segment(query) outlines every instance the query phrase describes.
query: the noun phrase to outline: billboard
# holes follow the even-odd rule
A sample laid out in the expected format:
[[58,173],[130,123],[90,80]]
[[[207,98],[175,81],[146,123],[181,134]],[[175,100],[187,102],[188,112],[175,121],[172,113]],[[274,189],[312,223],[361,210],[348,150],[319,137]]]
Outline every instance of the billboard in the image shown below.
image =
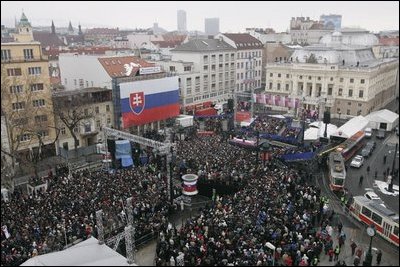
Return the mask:
[[120,100],[123,128],[151,123],[152,122],[159,121],[174,117],[179,115],[179,91],[178,76],[157,79],[145,80],[123,83],[120,84]]
[[287,107],[294,108],[298,108],[300,104],[300,100],[297,98],[290,97],[286,96],[275,95],[269,94],[254,94],[253,96],[253,100],[257,103],[275,106]]

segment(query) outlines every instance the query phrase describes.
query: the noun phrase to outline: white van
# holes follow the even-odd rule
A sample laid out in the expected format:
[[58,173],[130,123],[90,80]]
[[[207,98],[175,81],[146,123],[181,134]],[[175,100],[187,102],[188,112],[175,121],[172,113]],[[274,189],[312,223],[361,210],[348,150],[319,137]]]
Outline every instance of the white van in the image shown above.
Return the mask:
[[366,128],[365,130],[365,134],[366,138],[371,138],[372,134],[372,129],[370,128]]

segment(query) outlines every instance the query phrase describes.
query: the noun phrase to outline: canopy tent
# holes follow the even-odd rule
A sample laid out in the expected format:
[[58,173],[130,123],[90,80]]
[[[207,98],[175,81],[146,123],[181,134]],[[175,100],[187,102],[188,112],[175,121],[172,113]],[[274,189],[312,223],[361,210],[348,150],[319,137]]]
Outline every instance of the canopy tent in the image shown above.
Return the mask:
[[[325,127],[325,123],[324,123],[320,121],[317,121],[310,124],[310,128],[307,129],[304,134],[304,139],[305,141],[312,140],[316,140],[324,136]],[[327,127],[327,137],[329,138],[331,134],[335,133],[336,132],[338,128],[337,126],[332,124],[328,124]]]
[[341,138],[345,139],[349,138],[359,131],[363,131],[368,125],[368,120],[364,117],[360,115],[351,119],[339,128],[337,130],[335,133],[331,134],[331,137]]
[[99,245],[97,239],[93,237],[90,238],[62,251],[50,253],[33,257],[20,265],[23,266],[139,266],[135,264],[130,265],[127,263],[127,259],[106,245],[105,244]]
[[399,114],[398,114],[387,109],[382,109],[384,110],[380,110],[372,112],[365,117],[368,121],[369,122],[368,126],[373,129],[384,129],[388,131],[392,131],[391,130],[398,125]]

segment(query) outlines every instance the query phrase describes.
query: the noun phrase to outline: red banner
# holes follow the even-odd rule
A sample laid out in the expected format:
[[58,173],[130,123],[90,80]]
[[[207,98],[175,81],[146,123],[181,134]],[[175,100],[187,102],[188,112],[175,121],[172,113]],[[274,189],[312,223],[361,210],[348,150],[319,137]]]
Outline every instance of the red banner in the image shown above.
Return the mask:
[[236,115],[235,120],[240,122],[244,122],[243,121],[249,122],[251,118],[251,113],[246,111],[238,111],[237,113],[236,111]]

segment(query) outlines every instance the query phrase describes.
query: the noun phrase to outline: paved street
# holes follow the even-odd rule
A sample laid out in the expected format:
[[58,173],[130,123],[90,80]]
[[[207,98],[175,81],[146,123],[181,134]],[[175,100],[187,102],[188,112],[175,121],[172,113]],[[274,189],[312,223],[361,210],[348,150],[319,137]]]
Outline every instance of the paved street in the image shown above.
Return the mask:
[[[375,175],[375,171],[377,171],[377,180],[381,181],[385,181],[386,177],[383,176],[383,172],[387,171],[387,167],[391,170],[394,157],[395,144],[399,139],[393,132],[383,140],[375,138],[375,134],[370,140],[374,140],[377,145],[371,156],[365,159],[363,166],[359,169],[350,167],[347,168],[347,176],[345,182],[345,186],[353,196],[362,195],[366,192],[365,188],[370,188],[374,189],[374,192],[378,194],[389,208],[395,211],[399,212],[399,196],[392,196],[384,194],[376,187],[374,187]],[[365,178],[361,187],[359,185],[359,179],[362,174]],[[397,156],[395,163],[395,168],[399,168],[399,153]],[[397,177],[394,181],[394,185],[399,185],[399,180]],[[386,164],[383,163],[384,155],[387,155]],[[367,166],[370,166],[370,170],[369,175],[367,172]],[[349,160],[346,165],[349,166],[351,160]]]

